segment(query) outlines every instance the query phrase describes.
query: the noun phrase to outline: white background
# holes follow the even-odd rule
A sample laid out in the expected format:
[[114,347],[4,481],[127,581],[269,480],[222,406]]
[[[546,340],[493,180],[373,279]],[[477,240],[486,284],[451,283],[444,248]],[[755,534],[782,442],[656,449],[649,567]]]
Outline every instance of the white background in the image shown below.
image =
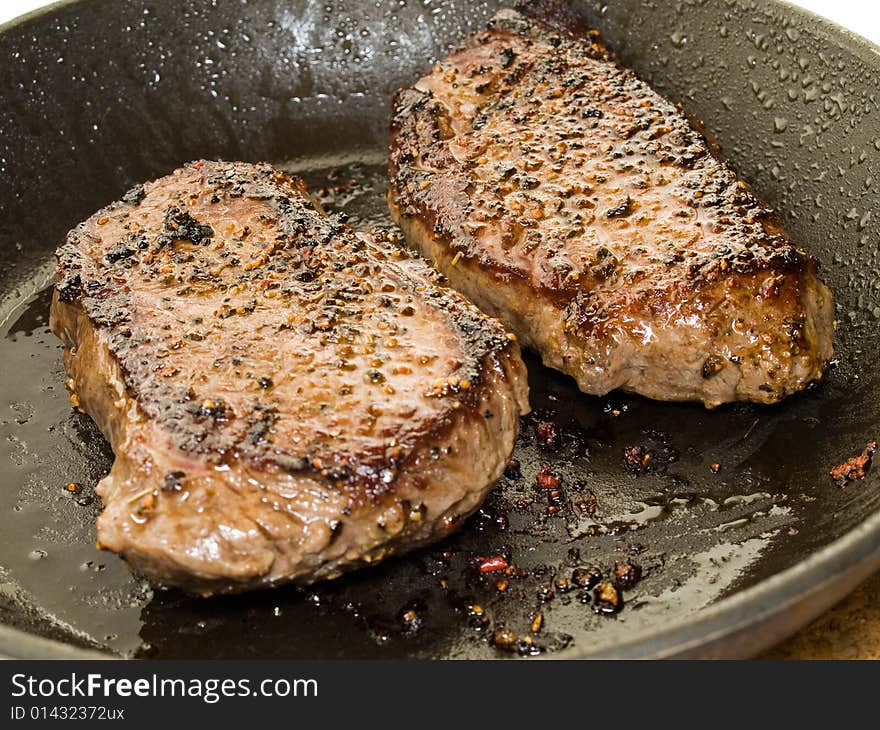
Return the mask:
[[[880,45],[880,2],[873,0],[795,0],[791,2],[834,21]],[[0,0],[0,24],[32,9],[51,3],[43,0]]]

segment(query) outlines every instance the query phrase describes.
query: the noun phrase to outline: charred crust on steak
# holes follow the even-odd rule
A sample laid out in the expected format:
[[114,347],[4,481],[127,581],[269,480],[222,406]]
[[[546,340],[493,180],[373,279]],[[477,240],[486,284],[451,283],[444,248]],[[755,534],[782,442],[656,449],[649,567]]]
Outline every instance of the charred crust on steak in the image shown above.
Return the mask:
[[145,189],[143,185],[139,184],[133,187],[122,196],[122,201],[130,205],[137,206],[145,195]]
[[187,211],[181,209],[177,206],[171,206],[165,211],[165,232],[174,239],[191,242],[196,245],[208,244],[214,235],[212,227],[197,220]]

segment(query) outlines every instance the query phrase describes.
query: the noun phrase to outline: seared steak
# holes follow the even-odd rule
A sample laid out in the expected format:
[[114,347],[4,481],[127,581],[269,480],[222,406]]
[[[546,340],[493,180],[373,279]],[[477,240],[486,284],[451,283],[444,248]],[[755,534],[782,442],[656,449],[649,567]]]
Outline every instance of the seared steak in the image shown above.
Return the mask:
[[512,335],[453,292],[439,286],[429,268],[380,237],[361,236],[316,208],[302,184],[264,164],[196,162],[132,191],[75,228],[60,251],[50,328],[63,340],[72,402],[92,416],[112,445],[116,458],[110,474],[97,486],[105,508],[98,521],[98,545],[117,552],[154,582],[205,594],[322,579],[444,536],[476,508],[502,471],[514,444],[520,413],[528,409],[525,370]]
[[830,291],[817,279],[815,260],[791,243],[776,218],[720,157],[686,115],[617,62],[594,33],[569,16],[533,17],[514,11],[501,11],[488,26],[396,98],[392,117],[390,208],[409,242],[431,258],[450,281],[484,310],[502,319],[550,365],[572,375],[584,392],[601,395],[617,387],[658,399],[703,401],[709,408],[734,399],[773,403],[820,378],[832,353],[833,310]]

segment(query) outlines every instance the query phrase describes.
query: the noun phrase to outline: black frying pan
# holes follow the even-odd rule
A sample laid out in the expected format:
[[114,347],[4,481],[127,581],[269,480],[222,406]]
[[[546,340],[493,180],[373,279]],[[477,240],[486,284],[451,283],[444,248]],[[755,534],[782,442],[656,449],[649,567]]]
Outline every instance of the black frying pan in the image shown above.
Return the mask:
[[[536,641],[548,656],[737,656],[753,654],[803,625],[880,565],[880,471],[841,490],[828,477],[831,466],[856,453],[880,430],[880,286],[878,252],[880,168],[879,54],[876,48],[822,20],[774,2],[579,3],[625,61],[707,124],[739,171],[778,209],[793,235],[820,258],[838,304],[837,363],[822,386],[773,408],[738,404],[710,413],[697,405],[660,404],[616,393],[601,399],[580,395],[570,380],[529,361],[533,408],[517,448],[522,475],[505,477],[485,507],[459,535],[437,546],[305,591],[292,588],[201,601],[173,592],[151,592],[113,556],[94,549],[95,484],[111,464],[111,453],[89,418],[73,413],[64,390],[58,344],[46,330],[51,253],[71,226],[133,185],[197,157],[272,161],[304,176],[331,207],[345,208],[356,225],[387,224],[383,195],[388,98],[489,17],[496,3],[460,0],[377,2],[290,0],[191,2],[83,0],[53,6],[0,29],[0,295],[2,386],[0,390],[0,530],[0,652],[18,656],[79,656],[94,649],[128,657],[506,657],[487,638],[498,624],[523,635],[539,610],[545,619]],[[624,609],[603,615],[590,592],[554,584],[593,564],[605,575],[625,559],[642,567],[642,580],[624,591]],[[564,508],[554,517],[531,485],[542,462],[561,473],[566,486]],[[508,553],[523,571],[504,591],[473,568],[473,557]],[[637,476],[624,469],[623,450],[633,444],[652,450],[654,470]],[[554,452],[534,436],[539,420],[557,424],[562,445]]]

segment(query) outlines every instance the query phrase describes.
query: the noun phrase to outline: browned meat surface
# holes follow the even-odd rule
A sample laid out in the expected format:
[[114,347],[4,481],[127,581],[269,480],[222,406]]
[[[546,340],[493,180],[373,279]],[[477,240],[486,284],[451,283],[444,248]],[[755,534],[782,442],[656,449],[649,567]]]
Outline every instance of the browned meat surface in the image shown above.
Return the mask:
[[832,353],[833,314],[831,292],[817,279],[815,259],[793,245],[774,216],[727,165],[681,111],[616,62],[594,34],[570,19],[535,18],[513,11],[501,11],[488,26],[396,98],[392,121],[390,206],[408,241],[428,256],[459,290],[488,312],[501,318],[550,365],[574,376],[583,391],[600,395],[618,387],[663,400],[700,400],[710,407],[735,399],[773,403],[820,378]]
[[455,293],[437,285],[427,265],[404,254],[387,241],[359,235],[317,210],[301,184],[262,164],[197,162],[133,191],[76,227],[60,250],[50,327],[63,340],[72,401],[92,416],[112,445],[116,458],[110,474],[97,487],[105,508],[98,521],[98,544],[119,554],[155,582],[205,594],[326,578],[444,536],[478,506],[501,473],[514,444],[520,412],[528,410],[525,368],[510,334]]

